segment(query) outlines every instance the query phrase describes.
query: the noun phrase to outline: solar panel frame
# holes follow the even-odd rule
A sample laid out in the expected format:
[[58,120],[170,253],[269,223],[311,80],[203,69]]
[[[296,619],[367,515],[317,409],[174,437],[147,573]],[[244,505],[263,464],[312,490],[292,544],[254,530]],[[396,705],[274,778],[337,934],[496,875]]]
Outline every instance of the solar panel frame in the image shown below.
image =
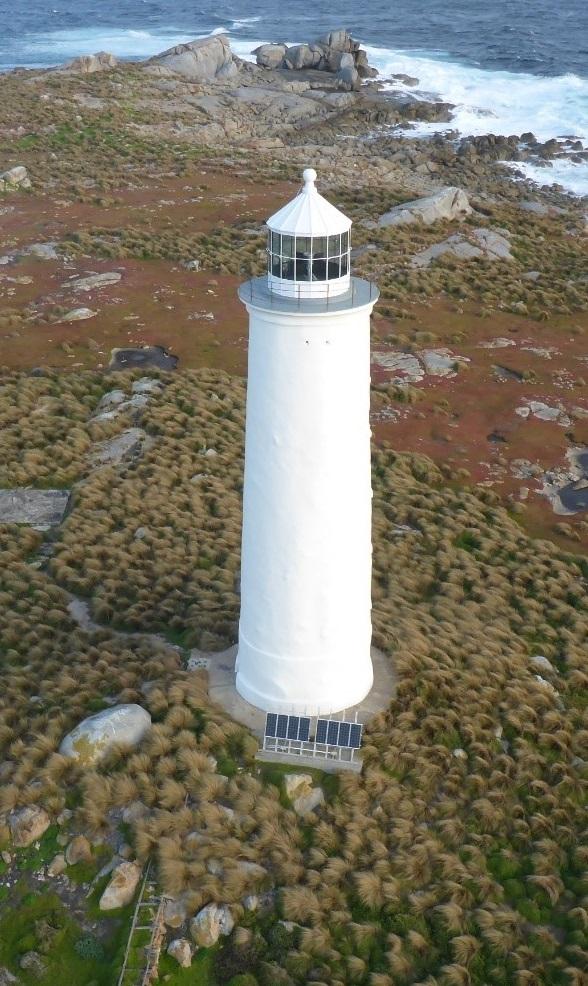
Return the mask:
[[345,747],[349,747],[349,742],[351,727],[351,723],[347,722],[340,722],[339,727],[338,745]]
[[299,721],[299,728],[298,739],[303,742],[308,742],[310,734],[310,729],[311,719],[308,717],[301,717]]
[[300,724],[300,720],[298,716],[288,716],[287,739],[292,740],[297,740],[299,731]]
[[351,729],[350,733],[349,744],[350,748],[354,749],[358,749],[361,747],[362,737],[362,724],[358,723],[351,723]]
[[339,729],[340,724],[338,720],[331,720],[328,722],[327,735],[327,745],[338,745],[338,741]]
[[320,718],[317,721],[315,738],[315,742],[323,744],[326,743],[327,736],[328,720]]
[[288,730],[288,721],[289,717],[286,715],[278,715],[277,720],[276,737],[280,739],[286,739]]
[[265,736],[272,738],[276,738],[277,714],[273,713],[268,713],[266,717]]

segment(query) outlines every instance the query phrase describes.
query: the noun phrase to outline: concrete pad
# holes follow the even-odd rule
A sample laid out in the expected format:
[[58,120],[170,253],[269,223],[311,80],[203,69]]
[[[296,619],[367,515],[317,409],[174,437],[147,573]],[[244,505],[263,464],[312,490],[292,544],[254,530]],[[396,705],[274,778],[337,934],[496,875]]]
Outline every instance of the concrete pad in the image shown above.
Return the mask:
[[[256,708],[241,697],[235,688],[237,645],[217,654],[192,650],[190,655],[189,666],[195,669],[205,667],[208,671],[208,689],[211,700],[218,704],[232,719],[247,727],[262,744],[266,718],[266,713]],[[365,725],[380,711],[387,709],[394,697],[396,688],[396,677],[391,659],[372,646],[371,652],[374,674],[374,683],[370,692],[361,704],[333,714],[331,718],[344,718],[348,721],[354,720],[357,713],[357,721]],[[330,760],[294,755],[290,756],[260,750],[255,758],[261,761],[294,764],[299,768],[312,767],[330,772],[342,770],[361,771],[361,760],[348,761]]]

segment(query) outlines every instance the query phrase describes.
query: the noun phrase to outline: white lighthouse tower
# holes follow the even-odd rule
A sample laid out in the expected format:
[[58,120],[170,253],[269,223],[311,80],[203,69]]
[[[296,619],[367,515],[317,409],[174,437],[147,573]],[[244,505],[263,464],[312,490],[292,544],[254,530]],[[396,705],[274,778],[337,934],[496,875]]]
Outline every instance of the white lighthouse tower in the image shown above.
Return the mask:
[[316,191],[316,171],[307,168],[299,195],[268,220],[268,275],[246,282],[238,291],[250,317],[242,551],[241,600],[236,686],[240,696],[264,711],[321,716],[348,708],[363,701],[372,686],[371,639],[371,488],[369,411],[370,395],[370,315],[379,292],[372,284],[350,276],[350,220]]

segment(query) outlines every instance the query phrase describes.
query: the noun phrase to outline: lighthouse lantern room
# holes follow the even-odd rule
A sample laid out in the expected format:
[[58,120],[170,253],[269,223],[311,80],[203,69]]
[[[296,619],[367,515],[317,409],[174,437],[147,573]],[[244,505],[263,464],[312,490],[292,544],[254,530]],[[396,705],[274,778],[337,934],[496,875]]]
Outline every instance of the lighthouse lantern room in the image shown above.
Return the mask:
[[370,399],[370,315],[379,292],[372,284],[352,276],[350,268],[350,220],[317,192],[315,170],[306,169],[301,193],[268,220],[268,272],[242,285],[238,294],[250,313],[241,578],[241,606],[236,685],[239,694],[258,709],[297,715],[326,715],[362,702],[372,686],[371,639],[371,488],[369,405]]

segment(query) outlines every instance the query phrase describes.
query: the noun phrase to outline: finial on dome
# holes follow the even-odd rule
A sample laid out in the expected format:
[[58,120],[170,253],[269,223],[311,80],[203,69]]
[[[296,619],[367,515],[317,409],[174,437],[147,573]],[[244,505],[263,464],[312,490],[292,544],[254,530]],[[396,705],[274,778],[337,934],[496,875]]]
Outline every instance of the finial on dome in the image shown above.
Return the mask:
[[317,172],[312,168],[306,168],[303,172],[303,179],[306,186],[313,186],[317,178]]

